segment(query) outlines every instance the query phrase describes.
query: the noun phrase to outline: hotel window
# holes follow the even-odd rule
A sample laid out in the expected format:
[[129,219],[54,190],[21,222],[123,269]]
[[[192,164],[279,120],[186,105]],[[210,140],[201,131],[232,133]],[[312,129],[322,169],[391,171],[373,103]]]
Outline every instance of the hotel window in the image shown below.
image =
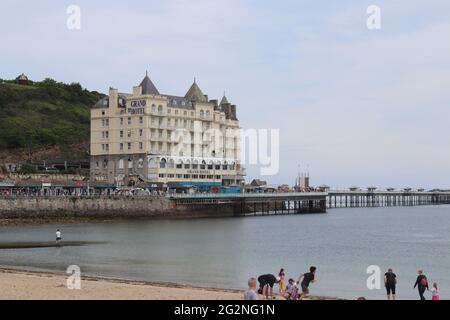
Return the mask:
[[183,168],[183,164],[180,163],[176,165],[177,170],[178,169],[182,169]]
[[106,131],[105,134],[105,138],[108,139],[109,137],[109,131]]
[[223,170],[227,170],[228,166],[227,165],[223,165],[222,168]]
[[99,167],[99,163],[100,162],[96,161],[96,166],[97,170]]
[[133,167],[133,162],[130,158],[128,161],[128,169],[132,169]]
[[199,177],[200,179],[204,179],[207,177],[204,175],[200,175]]
[[159,178],[165,178],[165,174],[159,174]]
[[124,123],[124,119],[122,118],[120,118],[120,124],[122,127]]
[[177,174],[177,177],[178,179],[182,179],[183,175],[181,174]]
[[184,179],[190,179],[190,175],[186,174],[184,175]]
[[142,124],[143,124],[143,117],[139,117],[139,123]]
[[185,164],[184,167],[186,169],[190,169],[190,164]]
[[141,142],[139,142],[139,149],[142,150],[143,148],[143,143]]
[[192,175],[192,179],[198,179],[198,175]]
[[200,112],[200,118],[204,118],[204,112],[202,109]]
[[175,110],[175,115],[178,115],[178,110]]
[[131,150],[132,146],[132,144],[130,143],[128,143],[128,150]]
[[119,169],[124,169],[124,161],[125,160],[121,159],[119,161]]
[[213,179],[213,175],[209,175],[208,174],[207,179]]
[[152,112],[156,112],[157,110],[156,105],[153,104],[152,107]]
[[221,166],[220,165],[216,165],[215,168],[216,170],[220,170]]
[[105,150],[108,151],[109,151],[109,144],[105,144]]
[[168,109],[168,112],[166,113],[171,114],[171,109]]
[[198,164],[193,164],[192,167],[192,169],[198,169]]
[[106,126],[109,126],[109,119],[105,119],[105,122]]
[[187,116],[187,111],[184,111],[183,114],[185,116]]
[[131,130],[128,130],[127,133],[128,138],[131,138],[132,132]]
[[206,118],[209,118],[210,116],[210,111],[208,111],[210,110],[206,111]]
[[108,165],[108,160],[105,159],[103,162],[103,168],[106,169],[107,169]]
[[124,147],[123,143],[120,143],[120,150],[123,151]]
[[221,179],[221,176],[220,175],[216,175],[216,179],[219,180]]
[[161,114],[163,113],[163,107],[164,106],[160,105],[158,107],[158,113]]
[[128,117],[128,125],[131,125],[132,123],[132,118],[130,117]]
[[123,138],[124,136],[124,132],[121,130],[119,134],[120,138]]
[[140,129],[139,132],[140,137],[144,136],[143,135],[143,129]]
[[205,164],[201,164],[200,167],[201,170],[205,170],[206,169],[206,165]]

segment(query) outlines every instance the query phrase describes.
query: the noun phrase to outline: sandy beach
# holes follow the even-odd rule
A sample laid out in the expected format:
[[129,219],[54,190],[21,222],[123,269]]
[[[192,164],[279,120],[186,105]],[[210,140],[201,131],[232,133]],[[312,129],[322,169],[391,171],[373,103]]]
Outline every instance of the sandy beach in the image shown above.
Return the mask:
[[237,290],[213,289],[208,289],[180,286],[168,284],[151,284],[143,282],[123,280],[88,277],[83,277],[81,283],[81,290],[69,290],[66,285],[67,277],[62,274],[25,271],[4,268],[0,270],[0,300],[114,300],[118,299],[123,300],[178,300],[182,299],[193,300],[237,300],[242,299],[242,293]]
[[[243,300],[243,290],[237,290],[208,288],[204,288],[162,283],[152,283],[137,281],[106,278],[94,277],[82,277],[80,290],[71,290],[67,288],[67,276],[62,274],[41,272],[28,271],[6,268],[0,268],[0,300]],[[311,300],[318,300],[337,299],[332,297],[310,297]],[[279,295],[276,299],[283,299]]]

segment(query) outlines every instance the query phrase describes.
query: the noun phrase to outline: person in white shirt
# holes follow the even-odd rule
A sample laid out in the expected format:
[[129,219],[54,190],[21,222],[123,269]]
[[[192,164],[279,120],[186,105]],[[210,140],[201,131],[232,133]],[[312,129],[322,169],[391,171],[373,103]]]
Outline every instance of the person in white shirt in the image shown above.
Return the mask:
[[62,235],[59,229],[57,229],[56,234],[56,242],[60,242],[62,239]]

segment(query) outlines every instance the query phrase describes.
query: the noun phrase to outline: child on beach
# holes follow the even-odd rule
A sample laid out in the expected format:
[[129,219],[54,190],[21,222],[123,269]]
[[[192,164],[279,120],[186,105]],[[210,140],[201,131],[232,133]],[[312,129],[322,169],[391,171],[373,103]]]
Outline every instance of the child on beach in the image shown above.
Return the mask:
[[294,279],[290,278],[286,287],[286,289],[283,294],[283,297],[287,300],[297,300],[298,294],[298,287],[295,282]]
[[280,278],[279,287],[279,291],[280,295],[283,295],[283,293],[285,289],[284,278],[285,280],[285,273],[283,268],[282,268],[279,273],[278,277]]
[[244,292],[244,300],[257,300],[258,298],[256,291],[256,288],[257,282],[256,278],[253,277],[248,280],[248,290]]
[[437,285],[437,283],[433,283],[432,296],[432,300],[440,300],[439,293]]

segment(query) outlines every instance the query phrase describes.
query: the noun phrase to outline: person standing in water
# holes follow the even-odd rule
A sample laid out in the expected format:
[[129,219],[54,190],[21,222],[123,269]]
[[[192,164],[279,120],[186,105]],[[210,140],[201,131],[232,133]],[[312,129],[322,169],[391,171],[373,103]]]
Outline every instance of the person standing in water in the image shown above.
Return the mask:
[[387,296],[388,300],[395,300],[396,298],[396,288],[397,280],[396,275],[390,267],[386,273],[385,272],[384,279],[385,287],[387,292]]
[[62,239],[62,235],[60,229],[57,229],[56,234],[56,242],[59,243]]
[[429,290],[429,288],[427,278],[424,274],[423,276],[423,270],[418,270],[418,275],[416,281],[414,285],[414,288],[418,287],[418,289],[419,295],[421,300],[426,300],[424,296],[424,294],[425,290]]

